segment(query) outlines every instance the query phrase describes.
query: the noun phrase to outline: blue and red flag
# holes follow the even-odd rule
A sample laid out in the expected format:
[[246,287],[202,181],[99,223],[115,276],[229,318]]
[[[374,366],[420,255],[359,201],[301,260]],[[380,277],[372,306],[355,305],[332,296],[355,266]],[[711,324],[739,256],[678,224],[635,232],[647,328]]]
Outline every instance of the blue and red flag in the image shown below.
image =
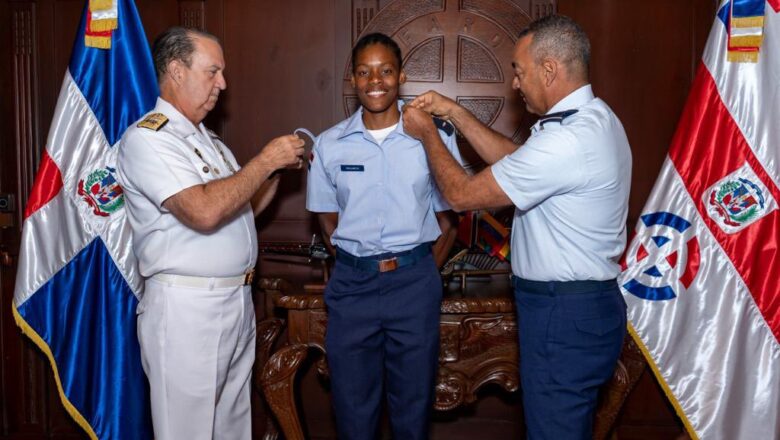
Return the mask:
[[620,283],[626,298],[631,331],[693,439],[780,439],[780,212],[777,201],[780,195],[780,0],[722,0],[689,96],[660,175],[636,227],[636,234],[627,247]]
[[85,7],[34,186],[26,209],[13,309],[16,322],[49,358],[63,406],[92,439],[151,439],[152,435],[147,382],[142,369],[136,333],[136,307],[143,285],[131,246],[131,233],[125,216],[123,192],[114,179],[117,153],[116,146],[126,128],[154,106],[158,91],[148,43],[135,6],[131,0],[91,0]]

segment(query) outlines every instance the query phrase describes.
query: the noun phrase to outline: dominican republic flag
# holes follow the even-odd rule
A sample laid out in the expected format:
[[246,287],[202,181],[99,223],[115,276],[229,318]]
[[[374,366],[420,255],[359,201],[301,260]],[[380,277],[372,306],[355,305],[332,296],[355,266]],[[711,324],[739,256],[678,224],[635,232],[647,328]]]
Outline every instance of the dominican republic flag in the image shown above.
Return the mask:
[[780,439],[780,222],[778,207],[780,174],[780,0],[735,0],[721,2],[703,57],[666,160],[625,254],[625,269],[619,280],[626,298],[631,331],[692,438],[733,440],[748,439]]
[[[92,439],[152,439],[152,434],[147,381],[142,370],[136,332],[136,304],[143,285],[131,246],[131,233],[126,219],[122,190],[114,179],[117,153],[116,145],[126,128],[154,106],[158,90],[147,40],[133,2],[129,0],[92,0],[85,7],[33,189],[26,209],[13,309],[16,322],[49,358],[63,406]],[[103,24],[97,29],[89,27],[92,20]]]

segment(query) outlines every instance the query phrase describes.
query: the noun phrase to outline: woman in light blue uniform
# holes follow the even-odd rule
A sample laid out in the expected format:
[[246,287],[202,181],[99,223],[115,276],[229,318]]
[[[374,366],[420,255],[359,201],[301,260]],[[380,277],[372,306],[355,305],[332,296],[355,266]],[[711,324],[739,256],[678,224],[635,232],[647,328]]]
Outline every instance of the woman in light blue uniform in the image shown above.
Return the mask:
[[[394,438],[411,440],[428,438],[428,420],[432,405],[439,344],[439,315],[442,287],[435,255],[442,261],[453,239],[451,212],[436,188],[421,143],[404,132],[400,116],[403,103],[398,100],[399,86],[405,82],[400,47],[389,37],[382,34],[370,34],[360,39],[352,51],[352,83],[362,107],[350,117],[321,134],[315,142],[307,189],[307,210],[318,213],[323,234],[335,248],[336,264],[325,293],[328,316],[326,346],[339,439],[375,439],[384,389]],[[443,141],[453,154],[459,157],[454,132],[439,131]]]

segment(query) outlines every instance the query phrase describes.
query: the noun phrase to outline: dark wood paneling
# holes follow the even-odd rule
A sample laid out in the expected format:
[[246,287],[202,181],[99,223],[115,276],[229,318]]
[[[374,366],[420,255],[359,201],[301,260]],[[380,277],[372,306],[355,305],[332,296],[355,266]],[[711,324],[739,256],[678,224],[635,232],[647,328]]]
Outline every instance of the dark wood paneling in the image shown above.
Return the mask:
[[[270,139],[302,126],[318,133],[344,118],[344,75],[352,43],[393,0],[291,0],[283,2],[246,0],[140,0],[136,2],[149,40],[170,25],[197,22],[223,40],[227,67],[228,88],[207,125],[221,133],[241,163],[249,159]],[[595,92],[613,107],[625,125],[634,153],[634,175],[630,206],[631,224],[635,221],[654,182],[683,105],[714,14],[715,0],[660,0],[652,3],[633,0],[558,0],[558,9],[581,23],[593,42],[592,76]],[[20,173],[15,164],[37,162],[37,152],[43,147],[83,5],[84,0],[0,0],[0,89],[7,91],[0,103],[0,192],[27,194],[31,174]],[[61,407],[46,359],[16,329],[9,311],[16,268],[0,268],[0,348],[3,361],[0,370],[1,438],[84,438]],[[451,413],[435,415],[434,438],[508,438],[521,432],[519,397],[488,389],[474,406]],[[618,423],[619,438],[674,438],[681,428],[652,375],[647,372],[630,398]],[[287,172],[279,196],[257,222],[261,240],[309,240],[317,225],[304,209],[305,173]],[[313,374],[302,377],[304,416],[313,438],[335,438],[327,391]],[[35,23],[28,87],[15,86],[12,11],[32,9]],[[261,270],[264,274],[289,276],[302,282],[321,278],[321,268],[293,258],[262,259]],[[551,0],[510,0],[534,17],[550,12]],[[0,230],[1,245],[18,248],[18,230]],[[28,113],[24,139],[16,140],[15,115]],[[465,3],[488,8],[509,0],[472,0]],[[24,158],[18,159],[16,151],[25,141]],[[25,107],[14,102],[18,93],[26,100]],[[264,416],[256,414],[255,420],[264,424]]]
[[633,158],[633,174],[630,201],[629,223],[634,225],[657,177],[679,118],[714,17],[716,2],[712,0],[661,0],[654,2],[602,0],[560,0],[559,11],[577,20],[589,35],[592,45],[591,78],[595,93],[610,105],[623,122],[632,148]]

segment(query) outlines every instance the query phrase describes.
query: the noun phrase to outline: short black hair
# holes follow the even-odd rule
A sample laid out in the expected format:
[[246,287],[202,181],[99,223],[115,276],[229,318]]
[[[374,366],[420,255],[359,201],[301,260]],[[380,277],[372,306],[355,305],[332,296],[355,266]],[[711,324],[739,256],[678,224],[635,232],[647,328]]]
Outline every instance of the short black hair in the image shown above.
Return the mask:
[[178,26],[174,26],[166,30],[157,37],[153,43],[152,48],[152,52],[158,83],[161,83],[167,70],[168,64],[174,60],[179,60],[190,68],[192,61],[192,55],[195,51],[195,47],[193,37],[201,37],[210,39],[219,43],[219,39],[214,35],[204,31],[193,28],[187,28]]
[[358,55],[362,50],[369,46],[376,44],[381,44],[391,50],[395,57],[398,64],[398,69],[402,68],[402,54],[399,45],[390,37],[382,33],[372,33],[364,36],[358,40],[352,50],[352,57],[351,62],[353,72],[355,69],[355,62]]

